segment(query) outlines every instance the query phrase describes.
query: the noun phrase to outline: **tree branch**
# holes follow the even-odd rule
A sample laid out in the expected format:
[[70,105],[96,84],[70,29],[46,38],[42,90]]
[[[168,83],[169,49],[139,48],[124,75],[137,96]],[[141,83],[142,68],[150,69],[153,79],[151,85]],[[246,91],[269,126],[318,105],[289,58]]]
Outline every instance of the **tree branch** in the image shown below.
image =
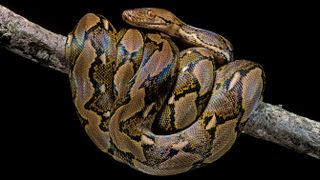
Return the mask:
[[[320,123],[287,111],[281,107],[262,102],[258,108],[253,113],[244,128],[243,126],[243,132],[248,135],[278,144],[301,153],[303,153],[319,159],[320,157]],[[0,45],[3,46],[8,50],[45,66],[64,73],[68,72],[67,62],[64,58],[64,45],[66,40],[65,36],[59,35],[49,31],[37,25],[18,15],[6,8],[0,5]]]
[[67,64],[64,58],[64,46],[66,41],[66,37],[52,32],[45,29],[40,26],[29,21],[22,16],[18,15],[6,8],[0,5],[0,47],[4,47],[8,50],[25,58],[41,64],[46,67],[48,67],[61,72],[68,73]]
[[251,136],[275,143],[298,152],[306,154],[319,159],[320,157],[320,123],[316,121],[311,120],[305,117],[300,116],[288,111],[284,110],[281,106],[277,106],[262,102],[259,106],[251,115],[248,121],[243,129],[243,133],[247,134]]

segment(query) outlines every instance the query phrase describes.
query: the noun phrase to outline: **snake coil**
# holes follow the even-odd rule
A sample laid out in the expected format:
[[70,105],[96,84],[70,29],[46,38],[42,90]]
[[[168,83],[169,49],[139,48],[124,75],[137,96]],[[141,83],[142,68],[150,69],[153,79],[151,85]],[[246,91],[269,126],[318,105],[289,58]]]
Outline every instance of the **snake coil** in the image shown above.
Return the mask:
[[[260,101],[264,86],[264,73],[261,65],[245,60],[233,60],[232,47],[231,43],[220,35],[213,32],[190,26],[180,20],[172,13],[164,9],[148,8],[141,8],[123,11],[123,18],[127,23],[136,27],[151,29],[160,31],[153,33],[142,33],[139,29],[131,28],[124,28],[117,32],[110,22],[102,16],[89,13],[82,18],[74,29],[68,36],[66,47],[66,57],[69,62],[70,70],[69,75],[74,103],[81,122],[89,136],[99,149],[108,154],[118,161],[125,163],[142,172],[154,175],[169,175],[181,173],[210,163],[216,160],[229,150],[239,134],[241,126],[245,124],[249,115],[256,107]],[[176,37],[193,46],[180,52],[170,37]]]

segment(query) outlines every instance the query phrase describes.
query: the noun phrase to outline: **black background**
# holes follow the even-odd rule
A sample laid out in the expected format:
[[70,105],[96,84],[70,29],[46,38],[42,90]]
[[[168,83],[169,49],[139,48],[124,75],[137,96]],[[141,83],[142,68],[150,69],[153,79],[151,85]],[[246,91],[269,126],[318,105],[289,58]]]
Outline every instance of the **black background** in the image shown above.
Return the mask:
[[[86,12],[92,12],[101,14],[108,18],[118,30],[124,25],[121,19],[121,12],[125,9],[137,7],[161,7],[170,10],[183,20],[189,24],[219,33],[231,41],[234,46],[236,59],[249,59],[262,64],[266,70],[267,81],[264,101],[274,104],[282,104],[285,109],[319,121],[319,73],[318,61],[319,37],[317,24],[319,15],[314,4],[293,2],[280,4],[276,2],[240,2],[242,3],[197,0],[192,2],[188,1],[152,0],[121,0],[115,1],[101,0],[61,2],[55,1],[24,1],[8,0],[1,3],[6,7],[36,23],[54,32],[66,35]],[[114,160],[99,151],[86,135],[78,120],[72,102],[69,84],[67,76],[39,65],[9,52],[2,48],[0,52],[0,77],[1,85],[0,89],[1,105],[0,111],[1,133],[0,172],[11,176],[36,177],[44,178],[55,177],[100,177],[106,179],[126,176],[149,177]],[[319,161],[306,155],[300,154],[274,144],[253,138],[243,134],[228,153],[216,162],[206,167],[179,175],[183,177],[190,176],[206,176],[210,178],[227,178],[233,176],[250,179],[265,177],[273,178],[280,177],[295,177],[300,176],[306,178],[315,174],[320,165]]]

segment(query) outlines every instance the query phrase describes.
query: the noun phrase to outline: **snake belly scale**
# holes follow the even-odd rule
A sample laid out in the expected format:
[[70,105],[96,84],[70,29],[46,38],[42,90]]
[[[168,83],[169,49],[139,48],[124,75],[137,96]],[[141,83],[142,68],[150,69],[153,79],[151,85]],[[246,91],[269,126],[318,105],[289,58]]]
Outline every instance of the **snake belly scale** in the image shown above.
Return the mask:
[[[240,132],[239,127],[243,125],[252,111],[256,108],[260,100],[264,87],[264,73],[261,65],[245,60],[233,60],[232,47],[230,42],[216,33],[190,26],[181,21],[172,13],[164,9],[148,8],[128,10],[123,12],[123,18],[127,23],[139,28],[158,30],[154,33],[144,33],[134,28],[124,28],[117,32],[110,22],[102,16],[89,13],[82,18],[74,29],[68,36],[66,47],[66,58],[69,62],[70,71],[69,75],[74,103],[79,117],[86,132],[97,147],[117,160],[145,173],[155,175],[171,175],[180,173],[206,165],[218,159],[230,149]],[[176,37],[193,46],[180,52],[170,37]]]

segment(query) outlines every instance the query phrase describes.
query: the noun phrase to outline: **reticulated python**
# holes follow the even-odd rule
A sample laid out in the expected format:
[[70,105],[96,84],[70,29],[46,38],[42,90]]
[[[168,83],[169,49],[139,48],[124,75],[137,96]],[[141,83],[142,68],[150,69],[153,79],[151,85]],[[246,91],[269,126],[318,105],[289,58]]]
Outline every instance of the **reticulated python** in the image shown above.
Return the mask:
[[[264,73],[260,65],[246,60],[239,60],[233,61],[232,47],[229,41],[216,33],[190,26],[181,21],[172,13],[162,9],[150,8],[142,8],[123,11],[123,18],[127,23],[137,27],[157,30],[162,32],[149,33],[145,34],[136,29],[121,29],[118,33],[110,22],[100,15],[88,14],[81,19],[73,31],[69,34],[66,46],[66,57],[69,61],[70,69],[69,75],[71,84],[74,103],[82,123],[87,133],[92,140],[102,151],[107,153],[117,160],[145,173],[156,175],[171,175],[187,171],[207,164],[216,160],[229,150],[240,132],[238,128],[243,125],[260,100],[264,84]],[[169,36],[173,36],[195,46],[180,52]]]

